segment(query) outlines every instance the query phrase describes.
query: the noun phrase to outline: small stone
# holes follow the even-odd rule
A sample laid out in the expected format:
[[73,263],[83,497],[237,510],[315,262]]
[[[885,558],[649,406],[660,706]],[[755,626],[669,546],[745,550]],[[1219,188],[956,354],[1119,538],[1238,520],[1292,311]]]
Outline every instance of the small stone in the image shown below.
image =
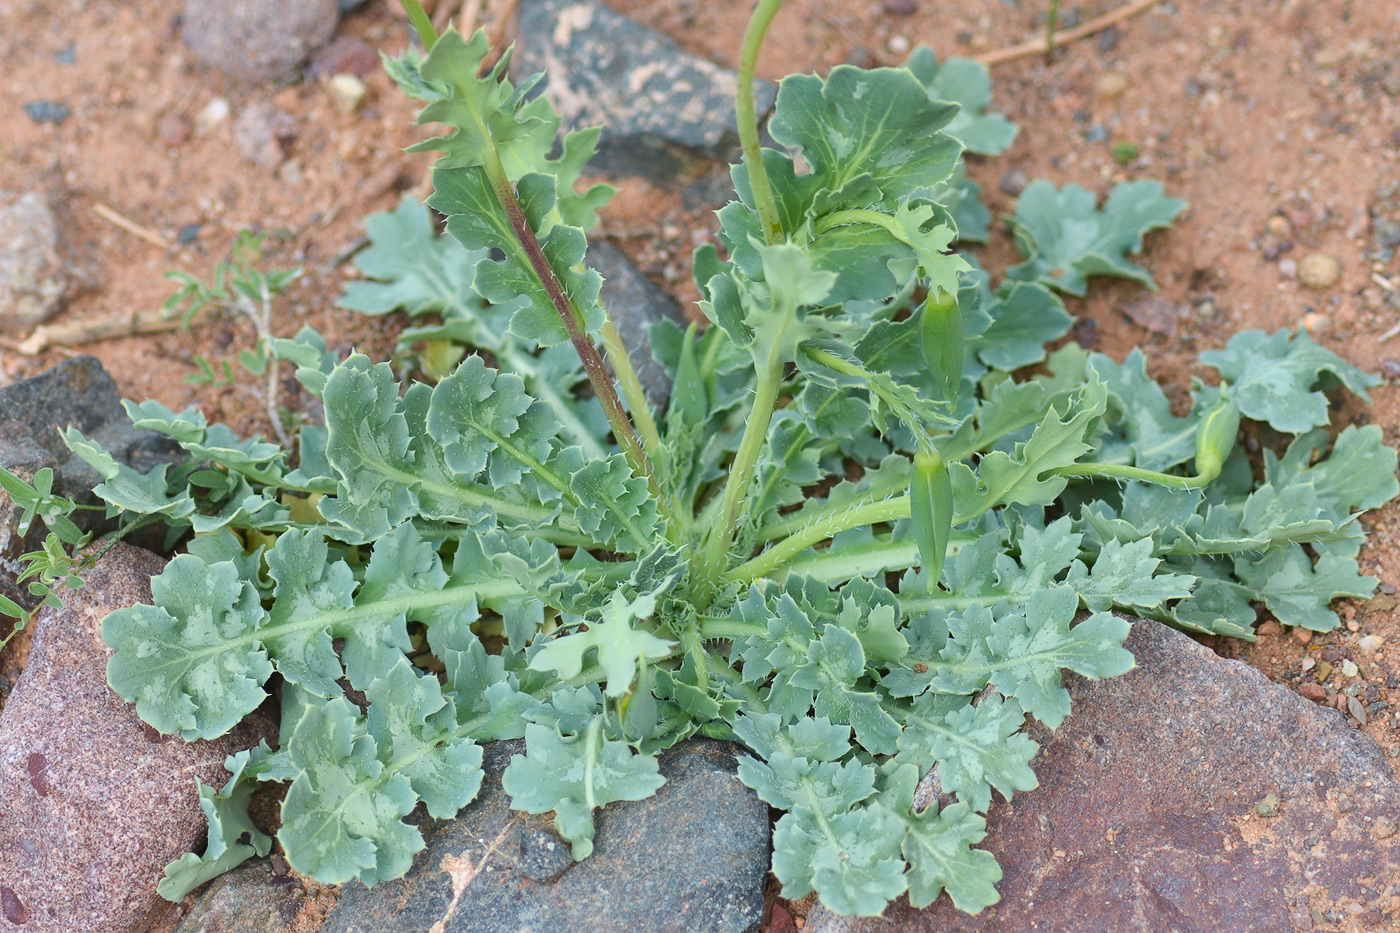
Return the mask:
[[908,16],[914,14],[918,8],[915,0],[884,0],[883,7],[885,13],[892,16]]
[[1300,669],[1304,674],[1312,670],[1316,667],[1317,661],[1314,657],[1304,657],[1300,664]]
[[1258,636],[1271,638],[1280,635],[1282,631],[1282,627],[1276,620],[1268,619],[1259,625],[1257,632]]
[[1354,661],[1348,659],[1342,661],[1340,666],[1343,675],[1348,678],[1353,678],[1357,676],[1359,672],[1359,668]]
[[1385,816],[1381,816],[1376,818],[1372,825],[1371,833],[1374,838],[1379,839],[1385,839],[1395,835],[1397,831],[1400,831],[1400,826],[1395,819]]
[[1383,249],[1394,249],[1400,246],[1400,224],[1385,218],[1376,218],[1373,222],[1372,234],[1378,246]]
[[1368,714],[1364,706],[1357,698],[1348,696],[1347,699],[1347,709],[1356,720],[1364,725],[1368,722]]
[[0,210],[0,331],[26,329],[43,322],[55,314],[74,289],[75,281],[69,274],[69,264],[62,255],[58,219],[47,197],[32,191]]
[[1328,331],[1331,325],[1331,321],[1327,316],[1317,312],[1310,312],[1303,315],[1301,322],[1303,327],[1312,335],[1319,335]]
[[194,132],[196,136],[202,137],[207,135],[228,119],[231,113],[231,109],[227,100],[221,97],[216,97],[203,107],[196,116],[194,123]]
[[1013,169],[1003,173],[999,182],[999,190],[1011,196],[1016,197],[1020,195],[1029,184],[1030,180],[1025,172],[1020,169]]
[[77,57],[77,50],[75,42],[70,40],[61,48],[53,53],[53,59],[56,63],[64,65],[72,65],[76,63]]
[[1110,72],[1100,76],[1095,82],[1094,89],[1096,96],[1105,99],[1113,99],[1124,93],[1128,86],[1128,80],[1124,75],[1114,72]]
[[186,0],[181,30],[185,42],[204,63],[233,76],[251,81],[275,83],[293,78],[312,51],[326,43],[333,35],[340,15],[336,0]]
[[367,88],[364,82],[354,74],[340,73],[330,78],[328,85],[336,107],[342,114],[351,115],[358,109],[366,94]]
[[315,53],[308,68],[308,77],[313,80],[344,73],[352,74],[362,79],[367,78],[381,67],[381,62],[375,48],[357,36],[350,34],[343,34]]
[[1106,140],[1109,136],[1109,131],[1101,124],[1093,124],[1083,134],[1084,141],[1092,144]]
[[176,114],[166,114],[157,121],[156,130],[157,134],[161,141],[171,146],[179,146],[189,138],[192,132],[192,128],[188,120]]
[[66,104],[60,102],[44,101],[30,102],[24,106],[25,112],[34,123],[51,123],[57,125],[62,124],[71,114],[71,108]]
[[1295,627],[1292,631],[1292,637],[1301,644],[1309,644],[1312,640],[1313,634],[1310,630],[1299,627]]
[[1255,804],[1255,812],[1262,817],[1270,817],[1274,816],[1278,813],[1281,801],[1278,793],[1269,793]]
[[1334,668],[1333,664],[1327,660],[1323,660],[1317,665],[1315,678],[1319,684],[1325,684],[1330,678]]
[[1287,237],[1291,232],[1291,225],[1286,217],[1279,215],[1272,215],[1266,223],[1266,231],[1270,234],[1277,237]]
[[901,34],[895,34],[887,41],[886,46],[887,50],[893,55],[902,56],[906,55],[910,50],[912,46],[910,40],[905,36]]
[[1278,271],[1286,278],[1296,278],[1298,269],[1298,265],[1297,261],[1291,258],[1285,258],[1278,261]]
[[190,223],[182,226],[178,232],[177,241],[181,246],[193,244],[197,239],[203,227],[203,223]]
[[1298,687],[1299,694],[1306,698],[1315,702],[1323,702],[1326,698],[1326,692],[1325,688],[1318,684],[1312,683],[1305,683]]
[[286,157],[284,145],[296,135],[296,120],[268,101],[259,101],[246,106],[234,125],[235,142],[241,154],[249,161],[273,170],[281,165]]
[[1369,655],[1373,655],[1379,652],[1384,643],[1384,638],[1373,634],[1369,634],[1361,637],[1358,641],[1358,646],[1362,652]]
[[1298,266],[1298,279],[1304,286],[1314,289],[1325,289],[1336,283],[1341,275],[1341,266],[1337,259],[1325,253],[1314,253],[1301,260]]
[[288,160],[278,167],[277,176],[283,183],[291,187],[297,187],[303,183],[305,176],[304,171],[300,163],[295,160]]

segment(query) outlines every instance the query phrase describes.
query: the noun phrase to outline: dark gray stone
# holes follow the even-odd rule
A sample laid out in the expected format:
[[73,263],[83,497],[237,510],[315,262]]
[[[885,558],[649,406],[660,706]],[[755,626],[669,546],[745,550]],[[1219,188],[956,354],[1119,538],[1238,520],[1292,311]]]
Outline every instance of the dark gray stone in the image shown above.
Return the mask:
[[182,29],[185,42],[203,62],[229,75],[249,81],[277,83],[293,78],[312,52],[331,39],[339,20],[340,10],[336,0],[186,0]]
[[[178,454],[178,446],[170,439],[150,431],[136,430],[124,412],[114,380],[93,356],[77,356],[35,377],[0,388],[0,465],[27,480],[44,467],[55,469],[54,492],[79,502],[93,502],[92,490],[103,478],[66,448],[58,430],[71,425],[141,473]],[[0,593],[32,607],[32,598],[14,582],[20,567],[17,557],[41,543],[45,533],[38,522],[23,539],[17,532],[19,514],[7,494],[0,490]],[[100,513],[88,512],[76,518],[87,520]]]
[[[700,159],[736,160],[740,151],[734,116],[736,75],[707,60],[682,53],[671,40],[598,3],[575,0],[523,0],[519,15],[521,42],[515,66],[520,76],[545,71],[545,93],[562,116],[566,129],[602,124],[603,132],[596,166],[611,173],[638,174],[665,183],[694,170]],[[765,82],[756,82],[756,105],[762,120],[774,103],[777,88]]]
[[1373,222],[1373,238],[1382,249],[1394,249],[1400,246],[1400,224],[1386,218],[1376,218]]
[[[1067,675],[1074,713],[1051,738],[1041,732],[1042,750],[1034,765],[1042,787],[992,806],[986,845],[1002,865],[1001,902],[973,917],[958,912],[945,896],[923,912],[897,901],[880,921],[839,918],[820,907],[810,915],[803,933],[1088,933],[1237,933],[1245,931],[1400,929],[1390,895],[1400,878],[1400,840],[1393,821],[1400,810],[1400,787],[1380,747],[1333,709],[1319,707],[1241,662],[1224,660],[1186,636],[1154,622],[1136,621],[1126,644],[1138,660],[1135,671],[1098,683]],[[1313,921],[1331,915],[1343,923]]]
[[664,407],[671,388],[669,374],[652,358],[650,327],[665,318],[684,325],[684,316],[673,298],[650,280],[618,249],[605,241],[594,241],[588,248],[588,263],[604,277],[601,298],[629,351],[629,359],[636,370],[650,401],[658,408]]
[[[596,851],[586,860],[568,864],[546,884],[533,878],[553,872],[560,852],[568,859],[568,846],[556,837],[545,818],[512,811],[498,779],[520,743],[495,743],[486,747],[487,778],[481,795],[458,819],[431,825],[428,845],[405,878],[368,889],[358,883],[349,884],[323,927],[323,933],[421,933],[442,920],[444,933],[554,933],[560,931],[603,933],[745,933],[759,929],[764,909],[763,891],[769,862],[768,808],[737,780],[733,744],[695,739],[661,755],[661,772],[668,779],[653,799],[611,804],[597,815]],[[446,869],[465,855],[478,870],[448,918],[454,885]]]
[[270,859],[254,859],[208,883],[182,919],[170,929],[170,933],[290,933],[304,928],[296,925],[298,915],[311,895],[299,877],[283,868],[279,874]]

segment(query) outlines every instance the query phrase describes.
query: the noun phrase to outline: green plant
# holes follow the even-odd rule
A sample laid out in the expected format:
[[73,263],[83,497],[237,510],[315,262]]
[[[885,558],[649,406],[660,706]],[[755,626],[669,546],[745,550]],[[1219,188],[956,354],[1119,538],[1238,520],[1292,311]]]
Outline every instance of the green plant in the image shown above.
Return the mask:
[[169,272],[166,277],[180,286],[163,305],[168,314],[181,314],[183,326],[187,328],[198,314],[209,309],[231,312],[247,321],[254,329],[256,340],[253,347],[238,353],[238,363],[252,376],[265,378],[263,387],[245,386],[235,377],[231,363],[226,360],[216,365],[203,356],[195,356],[197,372],[186,377],[186,382],[193,385],[231,386],[246,389],[264,408],[274,433],[284,446],[290,443],[279,401],[279,375],[271,317],[273,301],[304,273],[300,267],[265,272],[258,267],[264,252],[265,234],[243,230],[236,239],[229,258],[218,263],[211,281],[205,282],[185,272]]
[[[278,691],[280,742],[231,757],[226,787],[200,790],[212,832],[207,852],[172,864],[161,892],[173,898],[270,844],[243,810],[254,781],[289,782],[278,837],[292,866],[327,883],[399,877],[424,842],[403,819],[421,803],[432,817],[450,817],[476,795],[483,741],[525,739],[503,778],[515,808],[549,813],[579,859],[591,852],[596,808],[649,795],[661,784],[655,754],[695,733],[743,742],[739,777],[779,810],[772,867],[789,897],[814,891],[838,913],[875,915],[901,893],[921,907],[945,892],[967,912],[995,902],[1000,870],[980,843],[991,798],[1035,787],[1027,715],[1053,728],[1070,713],[1061,670],[1102,678],[1131,668],[1119,608],[1195,631],[1251,638],[1258,603],[1287,624],[1333,628],[1332,598],[1372,592],[1355,559],[1364,535],[1356,517],[1396,495],[1395,456],[1373,426],[1327,435],[1326,390],[1376,383],[1302,335],[1246,333],[1201,359],[1222,378],[1195,386],[1189,413],[1178,417],[1136,351],[1121,364],[1073,345],[1045,354],[1072,322],[1052,288],[1080,294],[1093,274],[1152,280],[1127,257],[1185,206],[1148,181],[1119,186],[1101,211],[1082,188],[1028,187],[1013,223],[1025,259],[997,289],[971,257],[951,251],[962,217],[973,237],[985,236],[986,213],[959,167],[965,136],[988,154],[1009,143],[1015,127],[987,113],[986,70],[917,52],[908,66],[785,78],[769,130],[786,151],[760,149],[747,79],[779,0],[761,0],[743,45],[738,115],[746,157],[733,173],[738,198],[719,211],[721,251],[700,248],[694,267],[709,328],[657,326],[652,343],[675,383],[667,410],[653,412],[599,297],[600,277],[584,265],[586,234],[609,191],[577,185],[597,131],[570,132],[552,159],[558,119],[544,99],[505,79],[506,57],[482,74],[488,42],[418,25],[427,50],[388,61],[390,73],[447,132],[418,146],[440,151],[431,206],[448,218],[444,237],[417,204],[369,221],[373,247],[344,303],[371,312],[438,313],[437,353],[458,342],[478,349],[432,381],[399,385],[388,363],[333,358],[310,330],[272,347],[326,410],[326,426],[302,428],[297,453],[150,402],[127,406],[136,424],[170,434],[190,455],[186,465],[141,476],[69,430],[68,443],[109,477],[98,492],[112,508],[195,534],[152,585],[154,603],[115,611],[104,623],[111,685],[155,728],[193,741],[222,735]],[[1258,464],[1236,443],[1242,425],[1265,445]]]

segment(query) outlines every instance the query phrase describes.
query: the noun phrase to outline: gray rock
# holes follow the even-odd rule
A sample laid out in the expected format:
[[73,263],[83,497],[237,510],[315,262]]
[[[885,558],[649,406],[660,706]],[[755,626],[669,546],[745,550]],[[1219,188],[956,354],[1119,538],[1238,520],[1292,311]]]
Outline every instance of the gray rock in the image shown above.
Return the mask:
[[1373,238],[1381,249],[1394,249],[1400,246],[1400,224],[1386,218],[1376,218],[1373,222]]
[[[698,164],[699,158],[737,160],[739,147],[733,112],[737,75],[710,62],[681,52],[669,39],[600,4],[575,0],[525,0],[519,8],[520,35],[524,37],[515,62],[518,75],[546,72],[544,92],[562,116],[566,129],[600,124],[604,128],[595,165],[611,173],[637,174],[665,183]],[[775,102],[776,87],[756,81],[756,104],[762,120]]]
[[[661,772],[668,780],[655,797],[645,801],[612,804],[597,815],[596,850],[587,860],[573,864],[566,844],[553,834],[546,817],[533,817],[510,810],[498,779],[519,743],[496,743],[486,748],[487,779],[481,796],[456,820],[433,825],[428,847],[405,878],[368,889],[356,882],[348,886],[323,927],[323,933],[418,933],[431,927],[447,933],[509,933],[571,931],[594,933],[743,933],[759,929],[769,857],[768,808],[737,780],[733,745],[696,739],[661,755]],[[452,911],[453,884],[443,860],[467,857],[478,871]]]
[[[112,378],[92,356],[78,356],[32,378],[0,388],[0,465],[27,480],[44,467],[55,469],[54,492],[79,502],[93,502],[92,490],[102,479],[94,470],[68,450],[58,432],[62,427],[73,426],[97,441],[120,461],[143,473],[179,453],[178,445],[163,435],[135,429],[120,405],[120,396]],[[32,607],[32,598],[14,582],[20,567],[17,557],[42,543],[44,531],[38,522],[26,537],[18,534],[17,523],[20,516],[7,494],[0,490],[0,593]],[[83,513],[80,524],[102,513]]]
[[110,611],[149,599],[149,579],[163,564],[154,554],[119,544],[87,575],[86,586],[65,596],[65,607],[40,613],[25,670],[0,716],[0,815],[0,931],[23,933],[127,933],[145,922],[160,905],[155,887],[167,863],[198,844],[206,829],[194,782],[223,783],[225,756],[253,745],[271,730],[252,719],[218,741],[191,743],[156,733],[107,685],[105,673],[110,651],[100,637],[100,622]]
[[280,874],[269,859],[253,859],[206,885],[186,914],[172,926],[167,924],[156,928],[171,933],[290,933],[306,928],[297,926],[297,919],[304,907],[315,895],[297,875],[286,870],[283,864]]
[[1240,662],[1224,660],[1187,637],[1155,622],[1137,621],[1127,642],[1139,666],[1124,676],[1097,683],[1068,676],[1075,712],[1045,745],[1034,763],[1042,787],[991,809],[987,845],[1004,868],[1000,903],[973,917],[959,913],[945,897],[921,912],[900,901],[879,921],[841,919],[820,908],[810,915],[804,933],[1024,933],[1028,931],[1113,931],[1117,933],[1228,933],[1314,929],[1311,917],[1334,912],[1348,918],[1372,914],[1375,929],[1396,929],[1389,890],[1400,878],[1400,851],[1394,838],[1375,838],[1400,809],[1400,789],[1381,748],[1334,710],[1319,707]]
[[637,372],[649,400],[658,408],[664,407],[671,388],[669,374],[653,359],[649,333],[652,325],[665,318],[683,324],[684,318],[678,305],[670,295],[652,282],[618,249],[605,241],[595,241],[589,244],[588,263],[604,277],[601,298],[629,351],[629,358]]
[[336,0],[186,0],[183,22],[183,36],[186,43],[203,62],[232,76],[250,81],[277,83],[293,78],[312,52],[330,40],[338,23],[340,11]]
[[48,198],[31,191],[0,210],[0,331],[25,329],[41,323],[53,316],[72,293],[76,283],[61,252],[58,223]]
[[268,101],[258,101],[249,104],[239,115],[234,125],[234,136],[236,145],[245,159],[269,169],[276,169],[286,158],[284,144],[296,136],[296,119]]

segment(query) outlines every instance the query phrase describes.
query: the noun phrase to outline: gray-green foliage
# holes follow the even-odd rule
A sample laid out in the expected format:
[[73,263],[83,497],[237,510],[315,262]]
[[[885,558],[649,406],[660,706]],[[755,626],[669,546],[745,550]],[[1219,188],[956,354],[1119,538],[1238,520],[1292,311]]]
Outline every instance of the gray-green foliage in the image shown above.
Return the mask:
[[[619,410],[600,417],[573,351],[608,331],[597,275],[583,265],[585,234],[607,192],[573,186],[597,134],[571,133],[551,160],[558,121],[547,103],[481,66],[487,43],[447,32],[425,56],[409,51],[389,71],[449,132],[424,145],[442,151],[432,205],[448,217],[444,236],[414,203],[368,220],[372,245],[342,303],[365,312],[437,316],[405,339],[438,341],[426,382],[403,383],[386,362],[332,358],[312,331],[277,345],[307,392],[324,400],[325,426],[302,429],[295,452],[152,403],[128,407],[137,424],[169,434],[190,455],[184,463],[139,475],[72,430],[68,443],[101,473],[109,507],[195,536],[152,585],[153,603],[114,611],[105,622],[112,685],[156,728],[195,740],[224,734],[281,684],[280,743],[230,760],[229,786],[201,797],[212,826],[207,853],[175,863],[162,891],[174,897],[267,844],[241,810],[254,781],[289,782],[278,838],[292,866],[327,883],[401,876],[424,843],[405,819],[417,806],[449,818],[478,792],[482,741],[525,739],[503,782],[517,809],[550,813],[578,859],[591,852],[595,809],[658,789],[657,753],[697,732],[743,742],[739,777],[779,811],[772,868],[791,898],[813,891],[839,913],[874,915],[903,893],[918,907],[946,892],[963,911],[994,903],[1001,870],[979,844],[992,799],[1036,787],[1028,716],[1054,728],[1071,713],[1061,672],[1110,677],[1133,666],[1116,608],[1197,631],[1248,637],[1261,603],[1284,622],[1324,630],[1338,624],[1330,600],[1372,591],[1355,560],[1364,533],[1356,517],[1396,495],[1395,456],[1374,426],[1324,434],[1327,388],[1365,389],[1371,379],[1302,337],[1243,335],[1202,359],[1221,375],[1178,416],[1135,352],[1123,364],[1070,346],[1045,355],[1071,322],[1053,288],[1078,292],[1094,273],[1150,280],[1124,256],[1180,209],[1148,181],[1120,189],[1099,212],[1087,193],[1032,185],[1017,212],[1016,236],[1031,259],[997,288],[971,258],[949,250],[977,197],[961,173],[960,151],[997,152],[1015,129],[988,113],[985,69],[919,52],[910,66],[785,79],[770,130],[788,150],[762,153],[777,218],[765,218],[749,165],[733,169],[738,198],[719,212],[722,247],[695,257],[707,330],[658,326],[653,344],[675,383],[668,411],[631,410],[643,454],[618,446]],[[1232,431],[1238,413],[1297,438],[1253,468]],[[915,805],[919,781],[935,778],[950,802]]]

